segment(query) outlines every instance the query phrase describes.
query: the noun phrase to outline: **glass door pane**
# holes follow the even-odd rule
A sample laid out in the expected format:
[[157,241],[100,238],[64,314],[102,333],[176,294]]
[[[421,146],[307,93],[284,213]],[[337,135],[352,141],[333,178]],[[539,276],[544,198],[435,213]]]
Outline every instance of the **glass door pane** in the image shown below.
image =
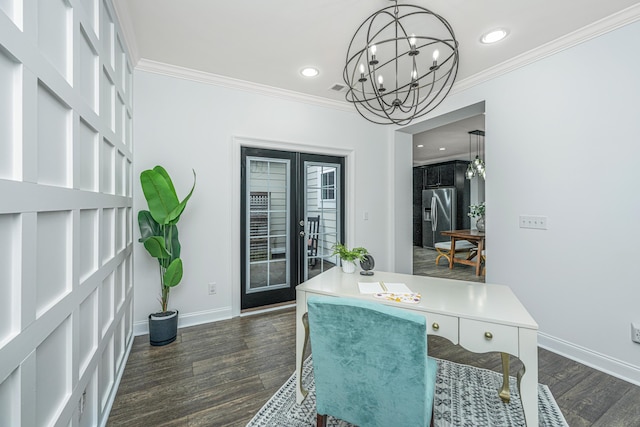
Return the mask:
[[254,157],[246,157],[246,182],[248,186],[246,193],[247,218],[246,243],[249,255],[245,261],[247,276],[245,292],[248,294],[285,288],[289,287],[290,278],[289,273],[291,260],[289,221],[290,223],[290,208],[289,204],[291,165],[289,159],[278,159]]
[[305,190],[304,209],[304,217],[307,221],[306,232],[306,250],[304,258],[304,280],[311,278],[339,264],[338,256],[332,256],[333,245],[340,240],[342,233],[341,195],[342,189],[340,185],[342,173],[340,164],[311,161],[304,161],[304,186]]

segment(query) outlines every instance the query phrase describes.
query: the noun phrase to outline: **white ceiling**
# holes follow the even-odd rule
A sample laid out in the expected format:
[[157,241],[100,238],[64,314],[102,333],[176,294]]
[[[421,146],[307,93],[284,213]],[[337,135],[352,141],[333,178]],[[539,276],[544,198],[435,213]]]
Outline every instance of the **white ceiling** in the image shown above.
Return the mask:
[[[474,135],[470,136],[468,132],[475,130],[485,130],[485,121],[484,115],[478,115],[427,131],[414,135],[413,142],[413,159],[414,165],[421,164],[428,164],[457,159],[462,160],[469,160],[470,154],[470,141],[472,157],[475,158],[478,143],[484,148],[484,138],[478,138]],[[418,146],[423,144],[423,148]]]
[[[343,84],[342,73],[348,45],[358,26],[372,13],[390,4],[389,0],[243,0],[223,1],[201,0],[113,0],[117,15],[123,27],[134,61],[141,59],[167,64],[320,98],[343,102],[345,94],[329,90],[335,83]],[[578,41],[608,29],[605,17],[622,16],[628,21],[637,20],[639,0],[540,0],[534,1],[490,0],[409,0],[404,2],[424,7],[444,17],[452,25],[460,47],[460,61],[457,82],[468,81],[514,59],[551,44],[556,40],[573,36]],[[482,45],[478,40],[484,32],[497,27],[505,27],[511,32],[506,39],[494,45]],[[320,70],[320,75],[312,79],[304,78],[299,73],[301,68],[312,65]],[[464,151],[468,153],[468,126],[457,129],[464,134],[456,139],[464,142]],[[443,138],[452,134],[456,126],[450,125],[451,129],[441,132]],[[454,152],[453,146],[445,157]],[[623,19],[616,19],[620,26]]]

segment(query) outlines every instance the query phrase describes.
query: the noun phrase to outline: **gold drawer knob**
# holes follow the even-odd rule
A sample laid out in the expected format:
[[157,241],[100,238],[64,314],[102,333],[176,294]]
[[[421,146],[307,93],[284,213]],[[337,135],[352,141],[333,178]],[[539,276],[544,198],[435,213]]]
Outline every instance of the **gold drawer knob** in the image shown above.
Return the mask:
[[493,338],[493,334],[490,332],[485,332],[485,334],[484,335],[487,340],[491,340]]
[[438,323],[434,322],[432,326],[433,330],[437,330],[435,331],[439,330],[440,327]]

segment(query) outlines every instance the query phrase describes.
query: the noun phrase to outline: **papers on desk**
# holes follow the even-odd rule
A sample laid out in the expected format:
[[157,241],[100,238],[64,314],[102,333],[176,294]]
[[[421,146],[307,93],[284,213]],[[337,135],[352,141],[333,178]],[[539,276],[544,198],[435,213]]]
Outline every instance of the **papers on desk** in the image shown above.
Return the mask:
[[366,294],[370,294],[386,292],[399,293],[411,293],[411,290],[403,283],[372,282],[358,282],[360,293]]
[[417,293],[414,293],[403,283],[371,282],[358,282],[360,293],[365,294],[372,294],[374,297],[398,302],[409,303],[417,303],[421,300],[421,295]]

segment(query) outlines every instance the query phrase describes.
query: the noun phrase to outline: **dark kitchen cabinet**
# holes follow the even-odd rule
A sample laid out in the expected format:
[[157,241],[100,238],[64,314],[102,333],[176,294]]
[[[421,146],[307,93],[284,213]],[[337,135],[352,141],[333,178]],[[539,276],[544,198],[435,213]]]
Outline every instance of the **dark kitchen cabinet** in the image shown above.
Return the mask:
[[441,164],[431,165],[425,167],[425,188],[450,187],[455,186],[456,176],[456,164],[449,162]]

